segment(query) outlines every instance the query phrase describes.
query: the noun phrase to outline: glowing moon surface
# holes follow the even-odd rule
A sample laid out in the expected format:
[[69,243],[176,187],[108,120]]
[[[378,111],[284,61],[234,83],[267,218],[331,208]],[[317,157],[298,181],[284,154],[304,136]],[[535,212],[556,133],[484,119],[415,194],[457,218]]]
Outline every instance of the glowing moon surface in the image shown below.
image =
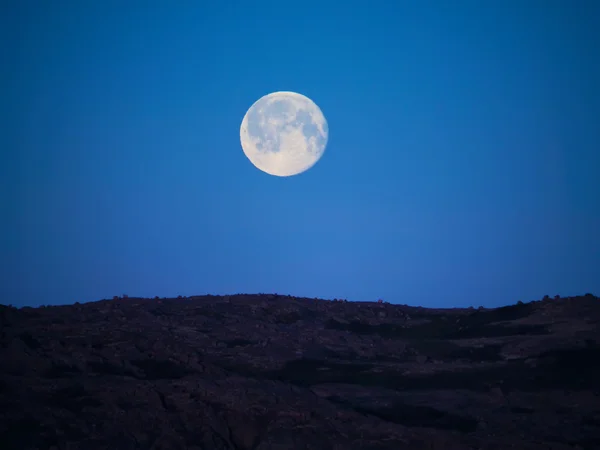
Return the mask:
[[311,99],[298,93],[281,91],[269,94],[256,101],[248,110],[243,119],[240,130],[241,146],[248,159],[259,169],[271,175],[283,177],[300,174],[315,165],[324,153],[328,139],[328,127],[326,119],[320,109]]

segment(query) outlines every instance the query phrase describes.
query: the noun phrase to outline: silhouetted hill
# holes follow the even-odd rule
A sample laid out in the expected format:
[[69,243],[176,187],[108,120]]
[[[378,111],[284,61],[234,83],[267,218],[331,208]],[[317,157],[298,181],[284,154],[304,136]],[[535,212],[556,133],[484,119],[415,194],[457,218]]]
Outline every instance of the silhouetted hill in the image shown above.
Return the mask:
[[600,299],[591,295],[542,301],[490,309],[431,309],[381,303],[330,301],[274,295],[235,295],[161,299],[121,298],[76,305],[18,309],[0,304],[0,447],[5,450],[50,449],[114,450],[127,449],[254,450],[297,449],[412,449],[600,449]]

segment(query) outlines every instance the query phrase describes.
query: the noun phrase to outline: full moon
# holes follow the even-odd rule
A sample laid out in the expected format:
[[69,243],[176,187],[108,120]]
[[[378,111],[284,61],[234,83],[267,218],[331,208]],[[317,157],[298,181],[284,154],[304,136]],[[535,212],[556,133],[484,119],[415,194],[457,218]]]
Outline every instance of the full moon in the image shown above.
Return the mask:
[[243,118],[240,130],[241,146],[246,156],[255,167],[268,174],[283,177],[300,174],[315,165],[324,153],[328,139],[328,127],[326,119],[317,105],[309,98],[300,94],[292,92],[275,92],[260,98],[250,107]]

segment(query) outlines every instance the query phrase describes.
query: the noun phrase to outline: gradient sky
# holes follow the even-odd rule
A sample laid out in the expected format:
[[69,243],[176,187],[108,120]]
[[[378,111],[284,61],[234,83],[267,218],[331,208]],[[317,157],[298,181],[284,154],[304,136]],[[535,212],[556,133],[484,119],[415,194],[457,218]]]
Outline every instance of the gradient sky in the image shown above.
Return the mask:
[[[0,72],[1,165],[0,302],[19,306],[92,301],[117,295],[154,296],[272,292],[310,297],[376,300],[423,306],[497,306],[551,295],[600,294],[600,1],[474,0],[336,2],[195,1],[19,1],[0,7],[3,68]],[[329,143],[323,158],[309,172],[289,178],[271,177],[252,166],[240,148],[239,126],[246,111],[261,95],[280,90],[296,91],[317,102],[329,122]]]

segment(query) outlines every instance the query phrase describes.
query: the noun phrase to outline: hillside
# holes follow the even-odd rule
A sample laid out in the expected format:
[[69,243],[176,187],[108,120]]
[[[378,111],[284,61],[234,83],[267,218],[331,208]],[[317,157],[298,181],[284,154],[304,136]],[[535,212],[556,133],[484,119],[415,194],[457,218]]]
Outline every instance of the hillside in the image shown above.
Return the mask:
[[202,296],[172,299],[120,298],[76,305],[18,309],[0,305],[0,439],[2,449],[53,449],[112,450],[129,449],[251,450],[328,449],[333,450],[470,449],[600,449],[600,298],[589,296],[553,299],[492,309],[430,309],[380,303],[332,301],[273,295]]

